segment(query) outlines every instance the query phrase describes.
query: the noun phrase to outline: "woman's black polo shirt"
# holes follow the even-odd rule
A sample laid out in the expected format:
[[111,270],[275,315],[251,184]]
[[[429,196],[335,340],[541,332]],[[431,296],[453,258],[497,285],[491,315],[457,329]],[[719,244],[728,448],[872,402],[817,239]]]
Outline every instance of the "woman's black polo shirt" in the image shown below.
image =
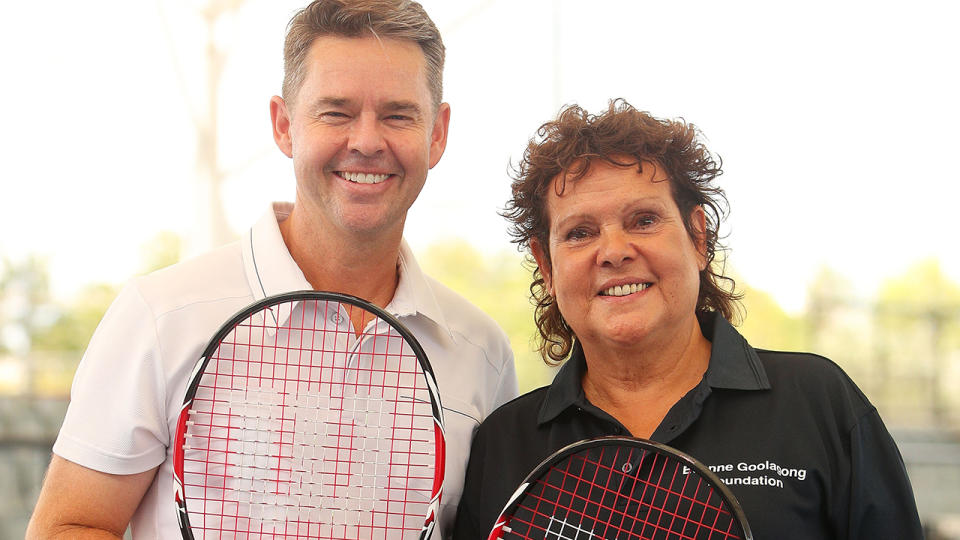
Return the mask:
[[[713,343],[709,366],[701,382],[672,407],[651,438],[686,452],[711,468],[730,488],[741,503],[757,539],[920,539],[922,534],[913,494],[900,454],[874,407],[839,367],[823,357],[804,353],[786,353],[754,349],[725,319],[714,313],[700,313],[702,333]],[[588,402],[580,384],[587,365],[578,345],[551,385],[530,392],[500,407],[481,424],[473,444],[454,534],[455,540],[486,539],[496,518],[511,495],[530,471],[551,453],[571,443],[596,436],[629,434],[617,420]]]

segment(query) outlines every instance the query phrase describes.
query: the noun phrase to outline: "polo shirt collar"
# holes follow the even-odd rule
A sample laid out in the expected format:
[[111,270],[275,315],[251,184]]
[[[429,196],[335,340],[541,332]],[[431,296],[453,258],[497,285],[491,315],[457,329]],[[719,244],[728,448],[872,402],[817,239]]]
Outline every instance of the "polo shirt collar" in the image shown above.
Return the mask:
[[387,311],[398,317],[403,317],[421,315],[432,321],[441,328],[453,339],[453,332],[449,327],[441,308],[428,281],[427,275],[423,272],[405,239],[401,243],[398,263],[399,269],[399,279],[397,288],[391,301],[386,307]]
[[770,383],[762,364],[755,350],[737,330],[717,312],[699,312],[698,317],[702,332],[712,343],[710,363],[705,377],[710,387],[737,390],[765,390],[770,388]]
[[571,355],[556,374],[553,381],[549,387],[538,416],[538,424],[542,425],[553,420],[569,407],[586,404],[581,382],[587,368],[582,348],[579,342],[575,340]]
[[[242,241],[241,249],[249,286],[255,302],[276,294],[313,289],[289,252],[279,228],[279,223],[288,217],[293,208],[293,203],[277,202],[256,222]],[[422,315],[433,321],[449,335],[453,336],[426,276],[420,267],[406,241],[402,240],[400,248],[398,286],[393,298],[386,308],[388,312],[398,317]]]
[[[698,318],[702,332],[712,344],[710,361],[705,377],[707,384],[712,388],[719,388],[741,390],[763,390],[771,387],[764,369],[756,352],[728,321],[716,312],[698,312]],[[579,343],[575,341],[570,357],[558,372],[549,388],[538,415],[538,424],[544,424],[553,420],[568,408],[574,406],[583,406],[587,404],[583,391],[581,382],[587,368],[582,348]]]
[[267,297],[289,292],[313,289],[290,254],[280,232],[279,223],[288,217],[293,207],[292,203],[273,203],[268,211],[256,222],[242,241],[242,252],[249,286],[255,301],[262,300]]

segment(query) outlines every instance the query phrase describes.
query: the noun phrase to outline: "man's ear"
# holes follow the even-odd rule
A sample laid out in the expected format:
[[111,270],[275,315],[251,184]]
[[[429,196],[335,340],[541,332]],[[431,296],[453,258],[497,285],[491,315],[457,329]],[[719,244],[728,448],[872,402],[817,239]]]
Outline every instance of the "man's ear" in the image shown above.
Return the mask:
[[552,275],[549,257],[537,239],[530,239],[530,250],[537,264],[544,282],[548,294],[554,296],[552,284]]
[[429,156],[429,168],[433,168],[439,161],[444,152],[447,141],[449,122],[451,113],[449,104],[441,102],[432,129],[431,134]]
[[280,96],[273,96],[270,101],[270,110],[274,140],[280,150],[288,157],[292,157],[292,140],[290,132],[290,118],[286,102]]
[[698,254],[699,270],[702,271],[706,269],[707,261],[706,221],[706,216],[702,205],[696,205],[691,213],[690,222],[693,229],[693,233],[694,245]]

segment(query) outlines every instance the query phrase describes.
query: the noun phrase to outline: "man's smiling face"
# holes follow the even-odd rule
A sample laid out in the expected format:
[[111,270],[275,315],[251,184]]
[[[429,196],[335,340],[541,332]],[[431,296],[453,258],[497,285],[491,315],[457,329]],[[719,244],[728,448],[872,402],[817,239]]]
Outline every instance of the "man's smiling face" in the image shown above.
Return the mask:
[[310,214],[319,217],[325,230],[336,229],[349,235],[375,235],[401,232],[407,211],[417,197],[425,182],[427,171],[437,163],[445,148],[449,108],[445,103],[434,111],[426,78],[424,54],[415,42],[371,37],[351,38],[324,36],[314,40],[306,59],[307,73],[293,103],[273,103],[275,137],[282,151],[293,159],[297,183],[297,204]]

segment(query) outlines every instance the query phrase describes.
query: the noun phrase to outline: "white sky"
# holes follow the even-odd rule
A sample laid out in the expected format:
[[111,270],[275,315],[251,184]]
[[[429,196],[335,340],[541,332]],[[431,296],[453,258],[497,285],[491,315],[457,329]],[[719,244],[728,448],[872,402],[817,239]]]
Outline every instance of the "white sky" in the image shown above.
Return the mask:
[[[658,116],[681,116],[698,125],[724,162],[722,182],[733,210],[728,222],[732,264],[750,285],[769,291],[788,309],[801,308],[807,283],[824,264],[853,279],[862,295],[920,258],[937,257],[954,278],[960,281],[960,253],[953,238],[954,202],[960,198],[960,173],[951,165],[960,148],[959,3],[950,1],[671,2],[595,0],[423,0],[446,42],[445,98],[453,108],[449,147],[408,219],[407,238],[417,250],[448,236],[463,238],[485,251],[508,249],[505,221],[496,215],[508,196],[508,164],[519,157],[529,137],[565,103],[577,102],[595,111],[617,96]],[[87,280],[123,282],[137,269],[141,245],[161,229],[190,235],[193,221],[193,133],[189,109],[202,91],[200,0],[102,0],[95,2],[9,2],[0,21],[0,101],[5,105],[0,144],[0,256],[19,258],[30,252],[50,256],[56,290],[66,293]],[[233,172],[223,193],[230,222],[238,231],[246,228],[273,200],[293,198],[292,170],[271,139],[267,101],[281,86],[283,29],[292,12],[307,0],[251,0],[217,35],[231,51],[220,98],[222,167]]]

